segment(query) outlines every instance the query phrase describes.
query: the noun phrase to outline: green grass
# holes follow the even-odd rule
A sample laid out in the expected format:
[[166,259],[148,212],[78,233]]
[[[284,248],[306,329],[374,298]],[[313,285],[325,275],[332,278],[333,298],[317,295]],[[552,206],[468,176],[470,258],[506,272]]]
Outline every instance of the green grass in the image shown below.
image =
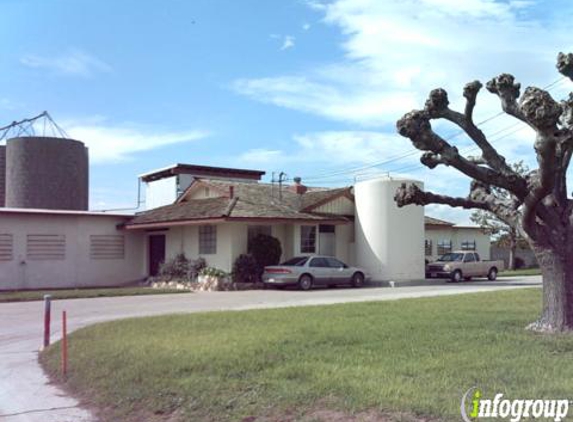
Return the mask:
[[13,291],[8,291],[0,292],[0,303],[5,302],[37,301],[43,299],[45,294],[50,294],[54,300],[61,299],[91,298],[100,297],[132,296],[141,295],[160,294],[187,293],[189,291],[169,289],[154,289],[147,287],[122,287],[120,288],[100,288],[78,289],[47,290]]
[[[401,412],[437,418],[441,421],[459,421],[460,398],[471,386],[479,386],[487,397],[499,392],[513,398],[570,398],[573,390],[573,336],[546,337],[525,331],[524,327],[536,318],[542,297],[538,288],[513,291],[370,303],[140,318],[100,324],[77,331],[70,338],[70,371],[65,387],[94,406],[104,409],[102,420],[239,421],[254,415],[258,420],[304,420],[298,416],[313,409],[324,408],[354,412],[369,409],[385,412]],[[41,361],[54,380],[58,380],[59,348],[58,342],[41,355]],[[173,411],[180,418],[166,419]],[[281,419],[288,413],[295,419]]]
[[541,270],[538,268],[526,268],[528,269],[508,270],[504,271],[498,274],[499,277],[518,276],[524,276],[541,275]]

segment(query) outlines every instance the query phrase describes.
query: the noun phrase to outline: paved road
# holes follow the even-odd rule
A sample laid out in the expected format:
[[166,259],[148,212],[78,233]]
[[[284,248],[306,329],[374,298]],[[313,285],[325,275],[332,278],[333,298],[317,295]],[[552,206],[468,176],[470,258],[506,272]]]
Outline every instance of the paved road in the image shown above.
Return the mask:
[[[445,284],[425,286],[392,288],[330,289],[302,292],[294,290],[276,290],[233,292],[201,293],[185,295],[166,295],[68,300],[54,301],[52,311],[55,319],[52,329],[52,342],[61,337],[59,328],[61,311],[67,310],[70,331],[98,322],[129,317],[177,313],[283,307],[371,301],[393,300],[405,298],[427,297],[540,286],[540,277],[501,279],[495,282],[476,282],[461,284]],[[38,350],[42,340],[42,302],[0,304],[0,422],[95,422],[92,415],[78,406],[77,401],[64,395],[62,391],[49,384],[37,361]]]

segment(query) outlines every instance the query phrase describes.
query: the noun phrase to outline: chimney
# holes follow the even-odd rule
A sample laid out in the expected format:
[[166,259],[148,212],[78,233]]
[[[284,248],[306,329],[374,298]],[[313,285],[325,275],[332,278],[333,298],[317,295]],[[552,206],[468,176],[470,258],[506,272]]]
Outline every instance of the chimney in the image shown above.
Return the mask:
[[299,177],[294,177],[293,179],[294,183],[289,189],[293,192],[300,195],[304,194],[308,189],[308,188],[301,183],[301,178]]
[[232,199],[234,198],[234,186],[232,185],[230,186],[229,187],[229,198]]

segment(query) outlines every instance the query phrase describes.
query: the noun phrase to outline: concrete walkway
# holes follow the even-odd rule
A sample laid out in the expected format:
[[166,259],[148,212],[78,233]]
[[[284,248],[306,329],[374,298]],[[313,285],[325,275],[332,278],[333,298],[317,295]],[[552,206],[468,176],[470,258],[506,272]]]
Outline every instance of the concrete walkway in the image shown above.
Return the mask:
[[[392,288],[324,289],[307,292],[292,290],[271,290],[185,294],[66,300],[54,301],[52,305],[52,342],[60,338],[61,310],[67,310],[69,331],[99,322],[123,318],[165,314],[213,311],[333,304],[338,303],[392,300],[407,298],[429,297],[540,286],[540,277],[524,277],[520,278],[502,278],[495,282],[476,282],[457,284],[441,284],[425,286]],[[0,422],[92,422],[96,419],[87,411],[79,407],[76,400],[67,396],[57,387],[49,383],[37,361],[39,347],[42,341],[42,302],[0,303]]]

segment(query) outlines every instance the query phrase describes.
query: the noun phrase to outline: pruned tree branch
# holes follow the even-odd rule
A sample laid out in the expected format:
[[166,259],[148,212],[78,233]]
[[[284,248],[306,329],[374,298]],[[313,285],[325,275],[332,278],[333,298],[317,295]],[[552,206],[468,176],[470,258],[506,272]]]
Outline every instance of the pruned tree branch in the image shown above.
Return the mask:
[[502,74],[489,81],[486,85],[486,89],[490,92],[495,94],[500,98],[503,111],[512,116],[526,123],[528,123],[518,107],[517,99],[519,98],[521,85],[519,83],[515,83],[515,79],[513,75],[507,74]]
[[559,52],[557,59],[557,64],[556,66],[559,72],[573,81],[573,53],[563,54],[565,53]]

